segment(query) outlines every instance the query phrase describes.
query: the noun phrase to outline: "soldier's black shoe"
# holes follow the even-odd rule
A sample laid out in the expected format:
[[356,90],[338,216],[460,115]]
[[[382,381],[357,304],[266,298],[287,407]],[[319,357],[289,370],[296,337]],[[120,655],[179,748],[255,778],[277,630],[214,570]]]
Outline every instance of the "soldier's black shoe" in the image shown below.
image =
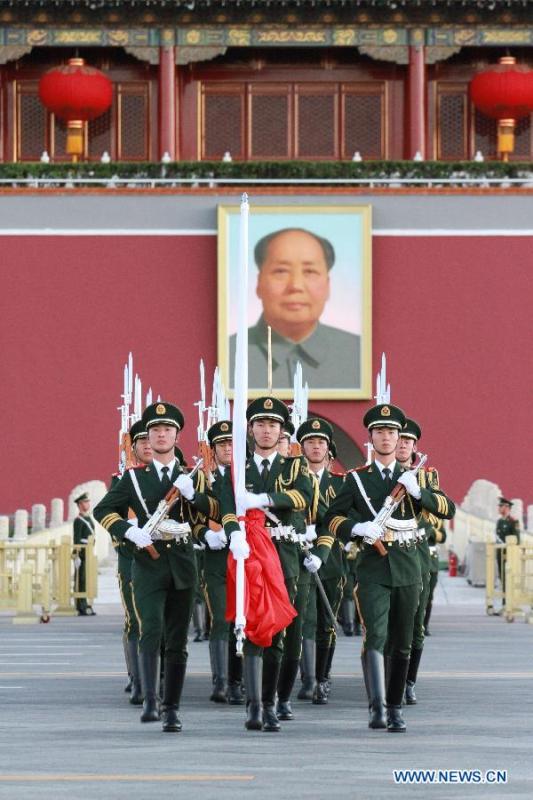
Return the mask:
[[200,642],[204,641],[204,636],[202,632],[203,631],[196,631],[193,640],[193,642],[197,643]]
[[384,703],[385,694],[384,660],[382,655],[379,651],[373,650],[363,651],[365,683],[367,687],[367,692],[369,700],[369,720],[368,727],[374,729],[385,729],[387,726]]
[[424,635],[427,637],[432,635],[428,627],[427,626],[424,630]]
[[261,685],[262,659],[258,656],[245,656],[243,669],[246,688],[246,715],[245,728],[248,730],[262,730],[263,726],[261,696]]
[[263,704],[263,731],[268,732],[279,732],[281,728],[274,704]]
[[414,689],[417,678],[418,671],[423,650],[418,648],[412,648],[410,656],[406,680],[405,697],[407,705],[413,705],[417,703],[417,699]]
[[178,716],[178,708],[165,708],[162,713],[162,719],[163,723],[162,728],[163,732],[181,732],[182,728],[182,724]]
[[304,638],[302,642],[302,654],[300,663],[302,676],[302,685],[297,695],[297,699],[302,700],[312,700],[315,683],[314,670],[315,672],[315,640]]
[[227,703],[228,700],[225,683],[217,678],[213,687],[213,690],[210,696],[210,701],[218,703]]
[[216,639],[209,642],[209,646],[212,664],[214,668],[215,678],[213,690],[209,700],[219,703],[227,703],[226,687],[227,679],[227,642],[224,640]]
[[415,683],[408,680],[406,683],[405,694],[405,701],[407,705],[412,705],[417,704],[417,700],[415,692]]
[[312,703],[318,705],[328,704],[328,689],[326,681],[318,681],[313,692]]
[[406,732],[406,725],[402,715],[401,706],[387,706],[387,730],[390,732]]
[[144,697],[143,707],[143,711],[140,718],[141,722],[154,722],[160,720],[158,698],[158,682],[160,670],[160,656],[159,651],[147,652],[139,651],[138,658],[140,670],[142,689]]
[[126,644],[128,652],[128,661],[131,673],[131,695],[129,700],[130,704],[138,706],[142,704],[143,698],[139,665],[138,642],[138,638],[128,639]]
[[227,696],[227,702],[231,705],[243,705],[245,701],[244,700],[242,689],[242,684],[239,682],[228,683]]
[[278,718],[284,721],[291,721],[294,717],[290,701],[291,693],[298,673],[299,665],[299,660],[284,659],[282,663],[277,686],[278,696],[278,701],[277,708]]
[[387,688],[386,698],[387,708],[387,729],[392,732],[403,732],[406,728],[402,715],[401,708],[401,704],[406,684],[407,675],[409,667],[409,660],[395,656],[389,658],[390,672]]
[[132,689],[132,681],[130,676],[128,684],[124,687],[124,692],[126,693],[130,693]]

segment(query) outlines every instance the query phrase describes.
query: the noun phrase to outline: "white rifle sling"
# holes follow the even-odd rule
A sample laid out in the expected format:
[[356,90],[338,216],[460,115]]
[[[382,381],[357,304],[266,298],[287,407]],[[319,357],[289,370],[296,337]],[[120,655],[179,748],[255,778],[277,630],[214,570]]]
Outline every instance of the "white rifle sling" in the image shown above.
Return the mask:
[[378,515],[372,504],[371,501],[366,492],[359,476],[356,472],[352,472],[351,474],[365,502],[374,518]]
[[138,498],[144,511],[148,519],[150,519],[150,514],[144,499],[142,496],[140,488],[136,474],[134,469],[130,469],[128,472],[135,490]]

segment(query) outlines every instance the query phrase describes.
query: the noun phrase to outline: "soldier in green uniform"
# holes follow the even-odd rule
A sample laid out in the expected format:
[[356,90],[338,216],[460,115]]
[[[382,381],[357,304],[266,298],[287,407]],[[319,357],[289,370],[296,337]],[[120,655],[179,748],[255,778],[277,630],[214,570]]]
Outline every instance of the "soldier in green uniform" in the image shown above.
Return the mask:
[[[246,509],[269,508],[280,521],[280,525],[267,518],[266,524],[272,535],[280,560],[289,597],[299,614],[285,631],[275,636],[270,647],[264,650],[248,640],[244,644],[244,663],[247,709],[246,729],[279,732],[280,726],[275,704],[277,690],[281,702],[288,702],[298,669],[301,647],[303,617],[301,613],[305,606],[308,591],[302,583],[303,592],[298,593],[300,573],[304,566],[308,571],[318,569],[322,562],[320,556],[313,553],[302,559],[301,536],[305,537],[306,530],[305,513],[313,498],[313,487],[306,462],[302,457],[286,458],[278,454],[277,447],[282,427],[288,421],[288,410],[285,404],[275,398],[262,397],[253,401],[247,408],[247,418],[254,443],[254,454],[246,461]],[[235,513],[235,503],[229,470],[226,470],[221,507],[222,519],[226,533],[230,538],[230,549],[236,558],[249,556],[249,548],[242,535]],[[285,647],[286,657],[284,672],[279,676]]]
[[[443,518],[452,518],[455,509],[454,504],[441,492],[430,487],[421,489],[414,473],[406,470],[396,462],[395,451],[399,434],[405,423],[405,417],[401,409],[389,404],[378,404],[366,413],[363,421],[368,430],[375,454],[374,462],[349,473],[339,494],[332,502],[323,520],[332,535],[348,542],[353,536],[361,543],[356,565],[358,581],[355,592],[365,632],[362,655],[363,671],[369,699],[369,728],[386,728],[392,732],[405,731],[401,707],[408,667],[415,612],[418,605],[421,581],[420,564],[416,550],[417,516],[423,508]],[[404,486],[407,494],[388,522],[385,534],[374,520],[392,489],[398,482]],[[385,688],[383,654],[387,638],[390,646],[390,671],[386,695]],[[374,545],[379,539],[384,555]],[[387,705],[387,717],[385,717],[385,698]]]
[[432,524],[429,520],[424,524],[426,529],[426,536],[428,543],[431,557],[430,568],[430,589],[424,619],[424,636],[426,637],[431,635],[429,628],[429,621],[431,616],[433,596],[438,581],[439,565],[439,552],[438,545],[445,542],[447,537],[443,521],[436,519]]
[[[511,510],[513,502],[504,497],[500,497],[498,508],[500,515],[496,527],[496,539],[498,544],[505,544],[508,536],[516,536],[519,543],[519,528],[518,521],[511,516]],[[505,606],[505,566],[504,551],[500,549],[497,552],[497,560],[501,586],[504,593],[504,597],[502,605]]]
[[[85,492],[77,497],[74,501],[78,508],[78,516],[75,517],[73,527],[73,545],[87,545],[89,537],[94,534],[95,528],[94,522],[90,514],[90,501],[88,493]],[[74,582],[76,592],[84,593],[86,590],[86,553],[85,548],[80,548],[75,559],[75,573]],[[96,612],[89,606],[85,597],[76,598],[76,606],[79,616],[94,616]]]
[[[337,613],[341,601],[344,581],[343,544],[332,537],[327,529],[322,527],[324,515],[331,502],[337,495],[344,481],[344,476],[334,475],[328,470],[329,452],[333,435],[333,429],[327,421],[316,417],[309,417],[298,429],[297,438],[302,447],[302,451],[307,460],[312,475],[318,483],[319,493],[318,503],[314,520],[317,539],[317,546],[322,547],[327,555],[318,573],[334,614]],[[328,700],[328,680],[335,647],[336,635],[335,627],[329,617],[320,594],[316,593],[317,615],[315,675],[316,683],[312,700],[314,704],[326,704]],[[312,591],[316,591],[316,587],[312,585]]]
[[[139,626],[133,603],[132,586],[132,571],[133,557],[128,540],[123,539],[114,543],[118,558],[117,569],[120,593],[125,616],[123,636],[123,640],[126,664],[130,678],[130,702],[133,706],[142,704],[142,692],[138,659]],[[152,459],[152,452],[148,439],[148,435],[140,420],[131,425],[129,433],[133,454],[138,465],[148,465]],[[113,488],[120,480],[121,475],[116,472],[112,477],[109,489]],[[122,516],[128,517],[129,509],[125,507],[122,511]]]
[[[242,679],[242,659],[237,657],[234,639],[230,635],[230,625],[226,620],[226,581],[228,550],[227,537],[222,526],[217,522],[210,521],[209,526],[205,525],[200,528],[198,538],[205,544],[204,559],[204,590],[212,621],[209,642],[210,653],[214,676],[213,690],[210,698],[213,702],[237,704],[243,704],[241,685]],[[219,502],[225,470],[231,463],[232,455],[232,421],[221,420],[210,427],[207,434],[212,451],[215,468],[208,476],[208,493]],[[195,505],[200,505],[200,497],[195,497]]]
[[[149,722],[159,720],[157,689],[161,638],[165,635],[165,675],[162,711],[164,732],[181,731],[181,722],[178,716],[179,704],[186,672],[188,627],[191,619],[196,577],[196,569],[190,523],[194,517],[187,499],[194,496],[195,489],[193,481],[183,470],[174,453],[174,447],[185,422],[181,411],[171,403],[158,402],[146,407],[142,417],[153,453],[153,459],[150,465],[128,470],[95,508],[95,517],[116,542],[128,539],[134,559],[132,571],[133,600],[140,627],[139,658],[144,699],[141,722]],[[142,529],[161,501],[174,486],[180,493],[180,498],[152,536]],[[131,508],[139,522],[132,526],[124,516],[124,508]]]
[[[416,550],[419,557],[422,581],[422,585],[417,610],[415,615],[413,632],[405,692],[405,701],[407,705],[413,705],[417,703],[415,687],[424,644],[424,621],[430,588],[431,556],[427,535],[427,526],[431,527],[431,521],[440,521],[434,516],[423,510],[418,523],[418,537],[416,543]],[[416,459],[417,446],[422,434],[419,424],[413,420],[406,417],[406,423],[400,434],[396,451],[397,459],[401,466],[409,470]],[[418,470],[418,480],[421,487],[429,486],[434,489],[439,489],[439,477],[436,469],[432,468]]]

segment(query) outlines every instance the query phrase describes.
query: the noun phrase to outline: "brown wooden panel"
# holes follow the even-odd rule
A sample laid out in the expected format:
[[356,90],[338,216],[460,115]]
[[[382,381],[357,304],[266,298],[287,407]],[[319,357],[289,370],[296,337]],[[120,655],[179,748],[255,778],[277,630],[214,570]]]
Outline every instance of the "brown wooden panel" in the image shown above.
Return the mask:
[[232,158],[240,159],[245,158],[244,144],[245,138],[244,134],[245,126],[244,114],[245,108],[245,87],[242,83],[228,86],[214,86],[204,85],[202,93],[201,144],[201,159],[217,159],[223,156],[226,151],[231,152]]
[[35,161],[40,159],[43,151],[49,149],[48,136],[48,126],[47,111],[41,103],[38,94],[38,81],[18,81],[15,87],[16,106],[15,125],[15,159],[22,161]]
[[342,158],[348,159],[352,157],[355,151],[359,151],[363,159],[383,159],[387,157],[386,134],[386,89],[385,84],[379,84],[351,84],[342,86]]
[[283,159],[292,157],[291,143],[292,113],[292,93],[290,84],[251,84],[249,88],[247,129],[248,133],[248,141],[247,156],[251,159]]
[[437,86],[436,100],[437,106],[435,118],[437,127],[436,134],[436,156],[438,160],[464,160],[469,157],[468,146],[468,86],[463,84],[443,84]]
[[334,159],[339,157],[338,85],[331,86],[316,84],[309,85],[300,83],[295,85],[296,120],[295,139],[296,143],[295,154],[296,158],[315,158]]
[[148,82],[130,82],[117,84],[117,156],[119,160],[143,161],[149,160],[150,146],[149,101],[150,90]]

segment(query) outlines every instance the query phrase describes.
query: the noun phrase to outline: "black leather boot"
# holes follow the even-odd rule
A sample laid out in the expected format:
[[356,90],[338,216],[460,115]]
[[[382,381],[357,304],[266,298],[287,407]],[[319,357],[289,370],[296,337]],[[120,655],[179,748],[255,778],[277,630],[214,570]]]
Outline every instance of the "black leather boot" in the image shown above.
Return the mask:
[[349,637],[353,636],[354,630],[355,604],[353,600],[344,598],[342,602],[342,626],[344,634]]
[[405,692],[406,704],[411,705],[417,704],[417,700],[415,692],[415,686],[419,666],[423,650],[421,649],[412,648],[410,656],[406,682]]
[[362,655],[365,661],[366,670],[365,671],[368,685],[369,705],[369,720],[368,727],[374,729],[385,729],[387,726],[384,703],[385,697],[384,661],[383,656],[379,651],[373,650],[367,650]]
[[234,636],[230,635],[228,643],[228,683],[227,698],[230,705],[244,705],[242,675],[243,677],[243,657],[237,655],[236,648],[236,641]]
[[244,656],[244,675],[246,690],[246,717],[245,728],[248,730],[262,730],[263,726],[261,696],[262,670],[262,658],[258,656]]
[[142,705],[143,698],[139,665],[138,638],[128,639],[127,645],[128,653],[128,658],[131,674],[131,693],[129,701],[131,705]]
[[328,649],[328,660],[326,668],[326,681],[328,697],[331,690],[332,682],[331,672],[333,657],[334,657],[336,642],[334,637],[330,646]]
[[215,675],[215,679],[210,700],[217,703],[227,703],[227,698],[226,694],[227,686],[227,642],[223,640],[210,640],[209,645],[210,653],[212,650],[212,655]]
[[129,661],[128,642],[127,634],[124,632],[122,637],[124,654],[127,672],[129,680],[127,684],[124,689],[124,692],[130,693],[132,688],[132,679],[130,665]]
[[327,667],[329,659],[329,648],[322,648],[316,647],[316,665],[315,669],[316,681],[316,685],[313,694],[312,702],[316,705],[328,704],[328,690],[326,677],[327,673]]
[[200,642],[204,640],[204,608],[203,603],[199,603],[195,602],[193,606],[193,612],[192,616],[193,624],[195,635],[193,639],[194,642]]
[[427,603],[424,620],[424,628],[425,636],[430,636],[429,625],[429,621],[431,616],[432,606],[432,600]]
[[298,700],[312,700],[315,683],[315,640],[304,638],[302,642],[301,670],[302,674],[302,686],[297,695]]
[[387,728],[389,732],[405,732],[406,726],[402,715],[401,704],[405,688],[407,673],[409,666],[409,660],[404,658],[390,657],[390,672],[386,698],[387,704]]
[[299,668],[299,660],[283,660],[280,674],[278,682],[278,693],[277,714],[279,720],[286,721],[292,720],[294,717],[290,701],[290,697]]
[[142,690],[144,698],[143,707],[143,711],[140,718],[141,722],[154,722],[160,720],[159,709],[158,686],[160,670],[160,660],[159,651],[147,652],[139,650],[139,661]]
[[263,731],[268,732],[279,732],[281,727],[276,712],[276,693],[281,667],[281,663],[270,658],[263,658],[262,692],[263,716]]
[[165,657],[165,680],[164,693],[162,707],[163,732],[180,732],[182,729],[182,725],[178,715],[179,708],[186,670],[186,664],[177,662],[174,656],[170,655]]

